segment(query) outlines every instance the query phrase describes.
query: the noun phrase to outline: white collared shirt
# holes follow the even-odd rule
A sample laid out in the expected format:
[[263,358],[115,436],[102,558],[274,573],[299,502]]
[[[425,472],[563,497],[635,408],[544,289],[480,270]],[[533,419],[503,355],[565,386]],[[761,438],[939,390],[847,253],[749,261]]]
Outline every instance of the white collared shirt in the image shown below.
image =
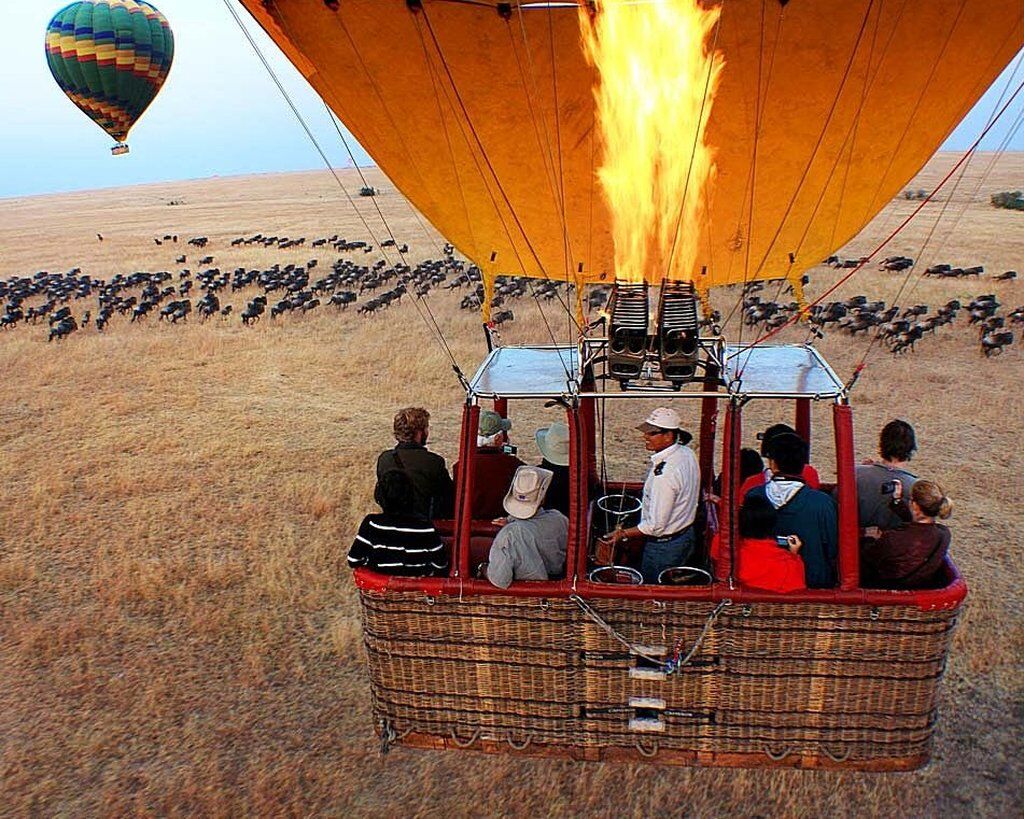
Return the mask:
[[699,467],[695,453],[688,447],[677,443],[651,455],[652,466],[644,482],[641,517],[638,527],[646,536],[659,537],[678,533],[691,525],[695,518],[699,495]]

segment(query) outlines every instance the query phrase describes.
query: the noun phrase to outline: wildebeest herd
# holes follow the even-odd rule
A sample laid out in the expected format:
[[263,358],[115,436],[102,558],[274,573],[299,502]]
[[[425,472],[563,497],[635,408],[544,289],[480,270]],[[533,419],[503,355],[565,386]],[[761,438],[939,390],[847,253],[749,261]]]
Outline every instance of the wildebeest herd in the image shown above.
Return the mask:
[[[1017,307],[1002,315],[997,313],[1002,306],[993,293],[978,295],[964,306],[959,299],[949,300],[933,312],[927,304],[914,304],[904,308],[880,300],[870,301],[866,295],[857,295],[844,300],[812,305],[807,311],[806,320],[810,329],[809,338],[822,338],[826,329],[832,328],[856,337],[860,333],[871,335],[895,355],[914,350],[916,345],[940,328],[954,323],[962,311],[966,311],[968,323],[978,327],[980,350],[987,357],[999,355],[1014,342],[1014,332],[1006,327],[1015,324],[1024,325],[1024,306]],[[791,323],[801,310],[797,301],[783,303],[763,299],[764,283],[756,282],[744,287],[743,316],[745,325],[770,331]],[[914,261],[904,257],[891,257],[882,262],[881,269],[896,272],[909,269]],[[831,257],[826,263],[839,267],[854,267],[835,261],[838,257]],[[1013,280],[1017,275],[1012,271],[1008,272],[1014,275],[994,277],[1004,281]],[[959,270],[948,265],[937,265],[938,270]],[[981,275],[983,268],[970,268],[972,275]]]
[[[344,311],[352,304],[360,315],[374,315],[407,298],[422,299],[434,290],[463,292],[460,308],[479,311],[485,297],[479,268],[457,257],[451,245],[445,245],[439,259],[427,259],[412,266],[404,261],[408,246],[391,239],[381,242],[381,254],[397,254],[403,261],[380,257],[370,265],[339,256],[322,276],[317,258],[298,264],[274,264],[262,269],[238,267],[230,272],[215,266],[213,254],[197,259],[200,269],[118,274],[107,280],[84,275],[79,267],[64,273],[39,272],[30,277],[0,279],[0,330],[47,321],[47,340],[61,340],[92,325],[103,333],[116,321],[139,322],[187,323],[190,318],[228,320],[236,310],[224,296],[239,293],[246,303],[236,311],[242,325],[330,309]],[[870,334],[894,353],[904,353],[966,311],[969,324],[978,326],[981,351],[987,356],[998,355],[1015,340],[1011,325],[1024,323],[1024,306],[1001,313],[995,294],[984,294],[965,304],[952,299],[934,311],[927,305],[890,306],[862,295],[814,306],[805,315],[812,337],[821,337],[830,327],[853,335]],[[515,319],[508,303],[528,295],[540,301],[570,302],[564,283],[499,277],[492,301],[492,324],[497,327]],[[756,281],[743,288],[743,323],[769,331],[789,323],[800,313],[799,303],[764,300],[765,284]],[[310,247],[365,257],[375,250],[370,243],[336,236],[312,239]],[[307,239],[258,234],[231,239],[230,246],[293,249],[306,245]],[[982,266],[958,267],[941,263],[924,270],[924,275],[946,278],[979,277],[985,272]],[[913,268],[913,259],[893,255],[878,263],[881,270],[899,272]],[[600,308],[608,299],[609,287],[594,286],[585,298],[590,309]],[[863,266],[865,258],[845,260],[833,255],[824,264],[841,269]],[[187,240],[188,247],[206,251],[209,238],[201,235]],[[158,245],[178,242],[177,234],[153,238]],[[1012,269],[992,278],[1009,282],[1018,275]],[[188,254],[176,256],[177,265],[188,264]],[[245,296],[249,289],[258,289],[259,295]],[[714,317],[703,324],[718,324]]]
[[[302,264],[275,264],[263,269],[238,267],[230,272],[215,266],[212,254],[198,260],[201,270],[139,272],[103,279],[85,275],[79,267],[64,273],[39,272],[30,277],[14,276],[0,282],[0,329],[37,324],[45,318],[49,325],[48,340],[60,340],[88,326],[93,314],[96,331],[103,332],[121,318],[130,323],[145,322],[151,315],[168,324],[186,323],[192,314],[202,321],[217,317],[226,321],[236,310],[224,297],[257,288],[260,294],[248,297],[236,313],[244,325],[253,325],[267,316],[272,319],[326,309],[344,310],[354,304],[361,315],[377,314],[407,297],[422,298],[443,285],[447,291],[469,287],[473,291],[462,299],[462,308],[479,308],[483,298],[480,269],[456,257],[453,246],[445,245],[440,259],[427,259],[413,266],[404,261],[409,246],[388,238],[381,243],[382,251],[402,257],[403,262],[380,258],[368,265],[340,257],[320,276],[316,257]],[[539,298],[552,298],[559,285],[546,282],[537,285],[523,278],[501,278],[497,284],[494,307],[531,291]],[[365,255],[375,250],[370,243],[334,236],[312,240],[311,247]],[[286,249],[304,246],[307,239],[257,235],[231,240],[231,247],[254,245]],[[501,310],[492,317],[496,326],[514,319],[512,310]],[[203,249],[210,243],[206,236],[186,240],[191,247]],[[88,299],[89,307],[76,318],[72,307]],[[176,234],[154,238],[155,243],[178,242]],[[188,254],[175,257],[179,266],[188,263]]]

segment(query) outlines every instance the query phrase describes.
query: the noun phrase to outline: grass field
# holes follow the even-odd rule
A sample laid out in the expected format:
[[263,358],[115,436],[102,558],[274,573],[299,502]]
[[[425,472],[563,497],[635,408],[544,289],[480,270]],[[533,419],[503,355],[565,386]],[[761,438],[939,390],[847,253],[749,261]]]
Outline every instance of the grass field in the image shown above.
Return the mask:
[[[241,327],[236,312],[255,291],[236,295],[232,319],[175,327],[114,321],[104,336],[89,327],[60,344],[47,344],[43,324],[0,334],[0,815],[468,815],[1019,816],[1024,808],[1024,612],[1022,606],[1022,350],[1016,345],[999,358],[985,359],[964,319],[898,359],[876,349],[854,393],[858,456],[872,456],[878,428],[891,417],[907,417],[918,430],[917,472],[940,482],[954,501],[953,552],[972,589],[949,662],[932,765],[910,774],[698,770],[396,751],[381,759],[373,733],[355,590],[343,563],[356,523],[372,506],[372,463],[388,444],[393,409],[415,402],[433,412],[433,448],[454,460],[461,390],[415,308],[407,302],[375,317],[329,311]],[[372,201],[347,198],[326,173],[190,182],[0,202],[0,278],[80,267],[91,276],[170,269],[187,236],[208,235],[208,252],[223,269],[336,258],[309,250],[228,249],[230,239],[255,233],[370,238],[354,206],[380,236]],[[1024,155],[975,159],[947,207],[931,204],[883,255],[907,254],[922,261],[987,266],[981,281],[910,280],[899,302],[932,305],[994,291],[1007,308],[1024,304],[1024,283],[988,282],[990,273],[1024,268],[1024,214],[989,207],[989,193],[1022,187]],[[456,295],[436,293],[428,297],[458,361],[470,373],[485,353],[478,315],[458,310]],[[386,181],[370,174],[395,235],[421,257],[438,256],[439,244]],[[646,456],[621,417],[610,440],[613,469],[640,477]],[[915,205],[897,199],[842,254],[868,253]],[[892,301],[904,278],[871,267],[839,290]],[[850,376],[868,343],[834,333],[818,344],[840,375]],[[522,299],[504,341],[547,340],[534,303]],[[939,155],[909,187],[929,187],[950,165],[952,157]],[[526,456],[533,459],[532,430],[542,413],[515,416]],[[814,460],[828,476],[832,445],[824,433],[814,443]],[[840,273],[824,268],[812,271],[811,296],[836,282]],[[770,419],[765,408],[752,407],[746,437]],[[179,234],[179,245],[152,242],[167,233]],[[801,342],[807,333],[796,327],[781,338]],[[727,310],[737,293],[717,296]]]

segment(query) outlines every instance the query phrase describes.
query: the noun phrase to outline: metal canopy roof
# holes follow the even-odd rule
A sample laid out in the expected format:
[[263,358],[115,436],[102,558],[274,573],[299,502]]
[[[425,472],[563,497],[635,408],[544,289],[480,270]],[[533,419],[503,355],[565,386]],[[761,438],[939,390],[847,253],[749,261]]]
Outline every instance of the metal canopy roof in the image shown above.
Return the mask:
[[[597,395],[608,398],[651,397],[701,397],[708,394],[699,380],[676,392],[663,382],[656,382],[648,386],[632,385],[628,391],[621,391],[616,380],[599,380],[593,392],[585,392],[580,389],[579,353],[576,347],[562,346],[497,347],[488,355],[470,382],[469,395],[476,398],[554,398],[578,395]],[[725,382],[730,386],[716,395],[755,398],[797,398],[832,399],[845,394],[845,386],[815,348],[807,345],[761,345],[753,347],[725,345]]]

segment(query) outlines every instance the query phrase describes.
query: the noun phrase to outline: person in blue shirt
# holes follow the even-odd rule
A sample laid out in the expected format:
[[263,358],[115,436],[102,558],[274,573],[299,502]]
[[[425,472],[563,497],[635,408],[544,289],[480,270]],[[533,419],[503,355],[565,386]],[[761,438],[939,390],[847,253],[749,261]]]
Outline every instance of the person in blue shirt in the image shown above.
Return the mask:
[[765,485],[751,490],[746,497],[765,497],[777,511],[776,536],[797,535],[803,544],[800,555],[804,563],[806,584],[808,588],[830,588],[836,585],[836,564],[838,553],[838,519],[836,504],[829,495],[806,485],[802,477],[803,471],[808,462],[808,446],[798,435],[784,434],[772,439],[768,453],[769,467],[773,476]]

